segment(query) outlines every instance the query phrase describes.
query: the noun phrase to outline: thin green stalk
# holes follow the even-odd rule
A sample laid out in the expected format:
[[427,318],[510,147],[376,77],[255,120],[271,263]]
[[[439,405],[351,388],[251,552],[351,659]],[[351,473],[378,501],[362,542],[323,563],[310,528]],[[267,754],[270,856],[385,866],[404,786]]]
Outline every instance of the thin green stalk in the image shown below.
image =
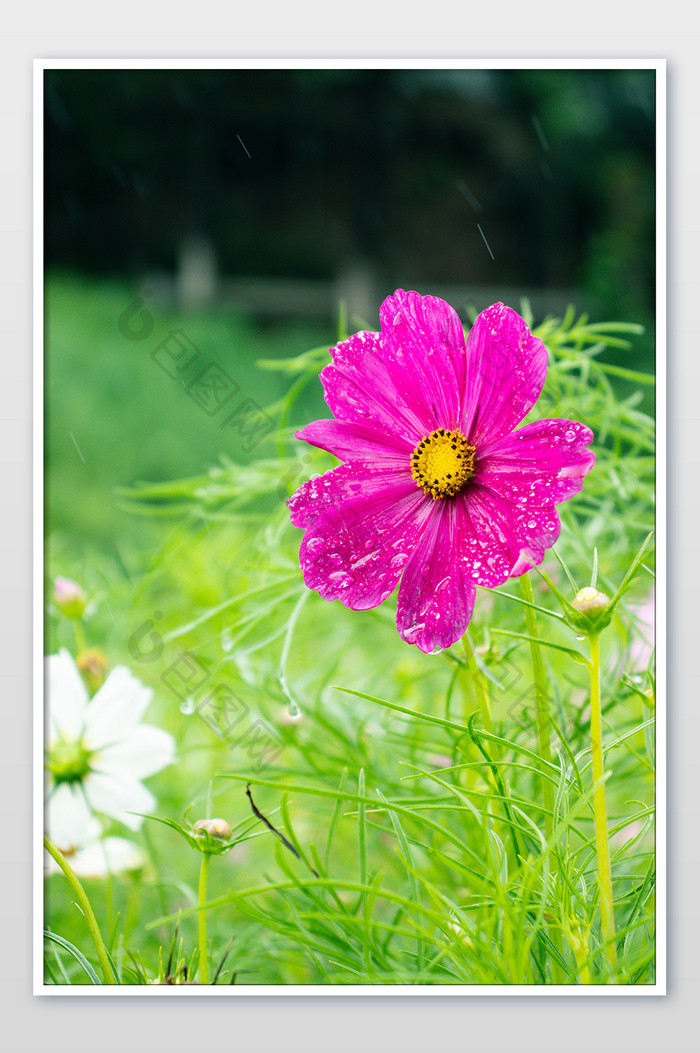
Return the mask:
[[203,985],[208,984],[208,962],[206,920],[206,912],[204,908],[206,901],[208,871],[210,858],[210,853],[203,852],[199,878],[198,899],[199,912],[198,916],[199,950],[199,982]]
[[493,734],[493,729],[488,692],[477,664],[474,651],[467,631],[462,638],[462,644],[468,663],[484,727],[489,734]]
[[[546,675],[541,647],[536,641],[539,637],[535,612],[532,607],[526,606],[525,612],[528,634],[531,638],[530,646],[534,679],[534,687],[539,755],[548,771],[551,765],[550,724],[547,696]],[[545,828],[547,839],[552,838],[554,802],[553,788],[550,778],[543,777],[542,786]],[[521,575],[520,581],[523,597],[529,604],[534,604],[534,597],[529,573]]]
[[614,914],[611,871],[605,797],[603,749],[602,744],[602,723],[600,677],[600,650],[599,635],[595,634],[589,637],[591,662],[590,667],[590,687],[592,770],[595,787],[593,798],[595,833],[602,935],[608,960],[612,967],[616,965]]
[[114,974],[107,950],[103,940],[94,914],[87,896],[76,875],[61,852],[46,835],[44,841],[44,846],[63,872],[75,894],[87,923],[102,971],[105,984],[114,985],[118,982]]
[[87,648],[87,641],[82,623],[79,619],[73,619],[74,634],[75,634],[77,649],[78,653],[85,651]]
[[[550,720],[548,708],[546,673],[541,646],[537,641],[539,637],[535,610],[533,606],[525,606],[526,623],[528,634],[531,638],[530,645],[534,682],[538,744],[538,751],[545,769],[541,780],[545,830],[547,841],[551,842],[554,826],[554,789],[548,774],[551,768]],[[526,603],[534,605],[534,596],[529,573],[520,576],[521,592]],[[563,943],[560,932],[552,931],[551,938],[555,948],[563,957]],[[552,959],[552,975],[555,983],[562,982],[562,972],[556,960]]]

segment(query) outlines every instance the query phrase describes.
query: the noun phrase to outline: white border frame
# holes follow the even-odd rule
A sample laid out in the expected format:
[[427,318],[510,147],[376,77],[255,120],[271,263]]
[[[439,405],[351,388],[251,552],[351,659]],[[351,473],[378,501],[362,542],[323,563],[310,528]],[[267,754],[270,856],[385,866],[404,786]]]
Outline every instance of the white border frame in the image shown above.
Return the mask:
[[[666,59],[437,59],[407,59],[395,58],[291,59],[134,59],[35,59],[33,113],[33,407],[34,423],[33,478],[33,823],[34,830],[33,895],[33,994],[52,996],[246,997],[251,996],[482,996],[666,996],[667,968],[667,848],[666,685],[667,632],[666,381],[667,343],[666,253],[667,183],[666,156]],[[43,151],[44,71],[52,69],[326,69],[330,68],[457,69],[651,69],[655,70],[656,186],[656,403],[657,425],[656,466],[656,537],[657,555],[655,640],[657,669],[656,722],[656,845],[657,885],[656,984],[643,986],[569,985],[474,985],[258,985],[210,987],[47,985],[43,982],[44,818],[43,754],[44,748],[44,427],[44,155]]]

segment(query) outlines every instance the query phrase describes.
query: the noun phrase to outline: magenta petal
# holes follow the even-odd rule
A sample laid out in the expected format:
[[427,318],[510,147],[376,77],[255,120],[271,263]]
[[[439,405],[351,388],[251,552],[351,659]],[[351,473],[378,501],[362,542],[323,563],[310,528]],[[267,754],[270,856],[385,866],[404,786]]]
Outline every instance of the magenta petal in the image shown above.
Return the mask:
[[547,351],[542,341],[532,336],[523,319],[512,309],[498,303],[484,310],[475,321],[467,340],[467,376],[462,413],[462,430],[472,444],[479,448],[491,443],[510,432],[530,410],[540,394],[547,373]]
[[337,599],[350,609],[361,610],[377,606],[393,591],[419,534],[432,500],[418,490],[409,472],[385,471],[368,472],[359,467],[341,466],[317,480],[312,480],[288,501],[295,523],[308,526],[300,547],[300,558],[305,584],[326,599]]
[[582,489],[583,479],[595,463],[595,454],[586,448],[593,439],[593,434],[589,428],[575,421],[552,419],[534,422],[498,440],[481,452],[475,478],[502,496],[521,505],[549,506],[568,499]]
[[463,328],[455,311],[441,299],[399,289],[384,301],[380,310],[381,332],[387,369],[396,389],[424,424],[424,435],[439,427],[451,429],[459,424],[460,397],[464,387],[465,365],[465,344]]
[[330,349],[333,362],[322,370],[320,376],[324,389],[326,402],[335,418],[345,421],[378,425],[395,436],[408,438],[414,447],[424,434],[423,425],[401,399],[386,368],[382,339],[379,333],[364,331],[353,335]]
[[[554,506],[539,507],[529,506],[524,508],[509,501],[480,484],[475,483],[469,487],[458,501],[460,524],[459,558],[464,572],[478,585],[491,588],[501,585],[509,576],[517,575],[542,561],[545,550],[553,545],[559,536],[560,522]],[[526,563],[521,562],[524,551]]]
[[520,552],[520,545],[517,532],[517,508],[508,502],[503,501],[483,487],[473,482],[456,501],[459,530],[459,561],[465,575],[479,586],[493,588],[506,581]]
[[296,438],[326,450],[341,460],[383,467],[405,468],[409,466],[413,443],[404,438],[400,438],[378,425],[329,420],[320,420],[310,424],[295,434]]
[[440,501],[434,503],[420,538],[407,564],[399,589],[397,611],[397,628],[402,638],[427,653],[450,646],[464,634],[471,618],[475,597],[475,585],[465,573],[458,557],[458,540],[460,532],[456,501]]
[[515,524],[515,531],[521,551],[510,572],[510,576],[519,576],[542,562],[546,550],[556,543],[560,533],[561,525],[555,506],[524,509],[518,515]]
[[348,498],[356,495],[361,486],[366,474],[364,469],[358,469],[350,465],[341,465],[320,476],[313,477],[300,486],[297,490],[286,502],[289,509],[291,522],[296,528],[307,529],[323,513],[339,505]]

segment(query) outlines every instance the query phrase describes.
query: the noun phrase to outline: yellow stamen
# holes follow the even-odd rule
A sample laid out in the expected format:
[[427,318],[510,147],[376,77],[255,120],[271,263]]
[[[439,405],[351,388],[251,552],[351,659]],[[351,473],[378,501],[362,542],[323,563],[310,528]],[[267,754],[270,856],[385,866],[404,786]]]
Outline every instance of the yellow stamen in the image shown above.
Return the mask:
[[412,475],[418,486],[428,493],[434,498],[454,496],[462,490],[474,471],[474,462],[475,448],[468,445],[466,438],[458,431],[438,429],[423,439],[411,454],[411,469]]

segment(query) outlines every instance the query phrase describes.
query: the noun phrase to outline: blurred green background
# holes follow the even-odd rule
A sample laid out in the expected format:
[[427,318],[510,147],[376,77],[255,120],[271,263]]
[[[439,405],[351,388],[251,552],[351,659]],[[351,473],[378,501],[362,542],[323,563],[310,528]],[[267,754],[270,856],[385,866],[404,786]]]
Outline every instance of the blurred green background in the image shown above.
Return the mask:
[[[288,387],[284,377],[255,369],[256,359],[292,356],[336,339],[339,302],[347,306],[349,328],[377,327],[380,301],[399,286],[446,296],[466,322],[468,313],[500,298],[519,309],[521,296],[529,297],[536,318],[562,312],[569,302],[595,319],[641,322],[647,331],[630,352],[608,353],[607,360],[640,369],[653,369],[655,100],[652,70],[466,70],[452,69],[121,70],[46,70],[45,158],[48,528],[79,553],[92,544],[119,556],[122,545],[149,545],[154,526],[125,512],[114,488],[143,480],[167,480],[203,471],[224,452],[236,461],[269,454],[272,437],[253,452],[188,396],[184,381],[158,367],[153,351],[172,331],[180,331],[201,351],[200,361],[223,367],[244,396],[265,407]],[[318,390],[308,389],[298,402],[298,420],[327,415]],[[153,327],[137,339],[139,314],[129,315],[139,296]]]

